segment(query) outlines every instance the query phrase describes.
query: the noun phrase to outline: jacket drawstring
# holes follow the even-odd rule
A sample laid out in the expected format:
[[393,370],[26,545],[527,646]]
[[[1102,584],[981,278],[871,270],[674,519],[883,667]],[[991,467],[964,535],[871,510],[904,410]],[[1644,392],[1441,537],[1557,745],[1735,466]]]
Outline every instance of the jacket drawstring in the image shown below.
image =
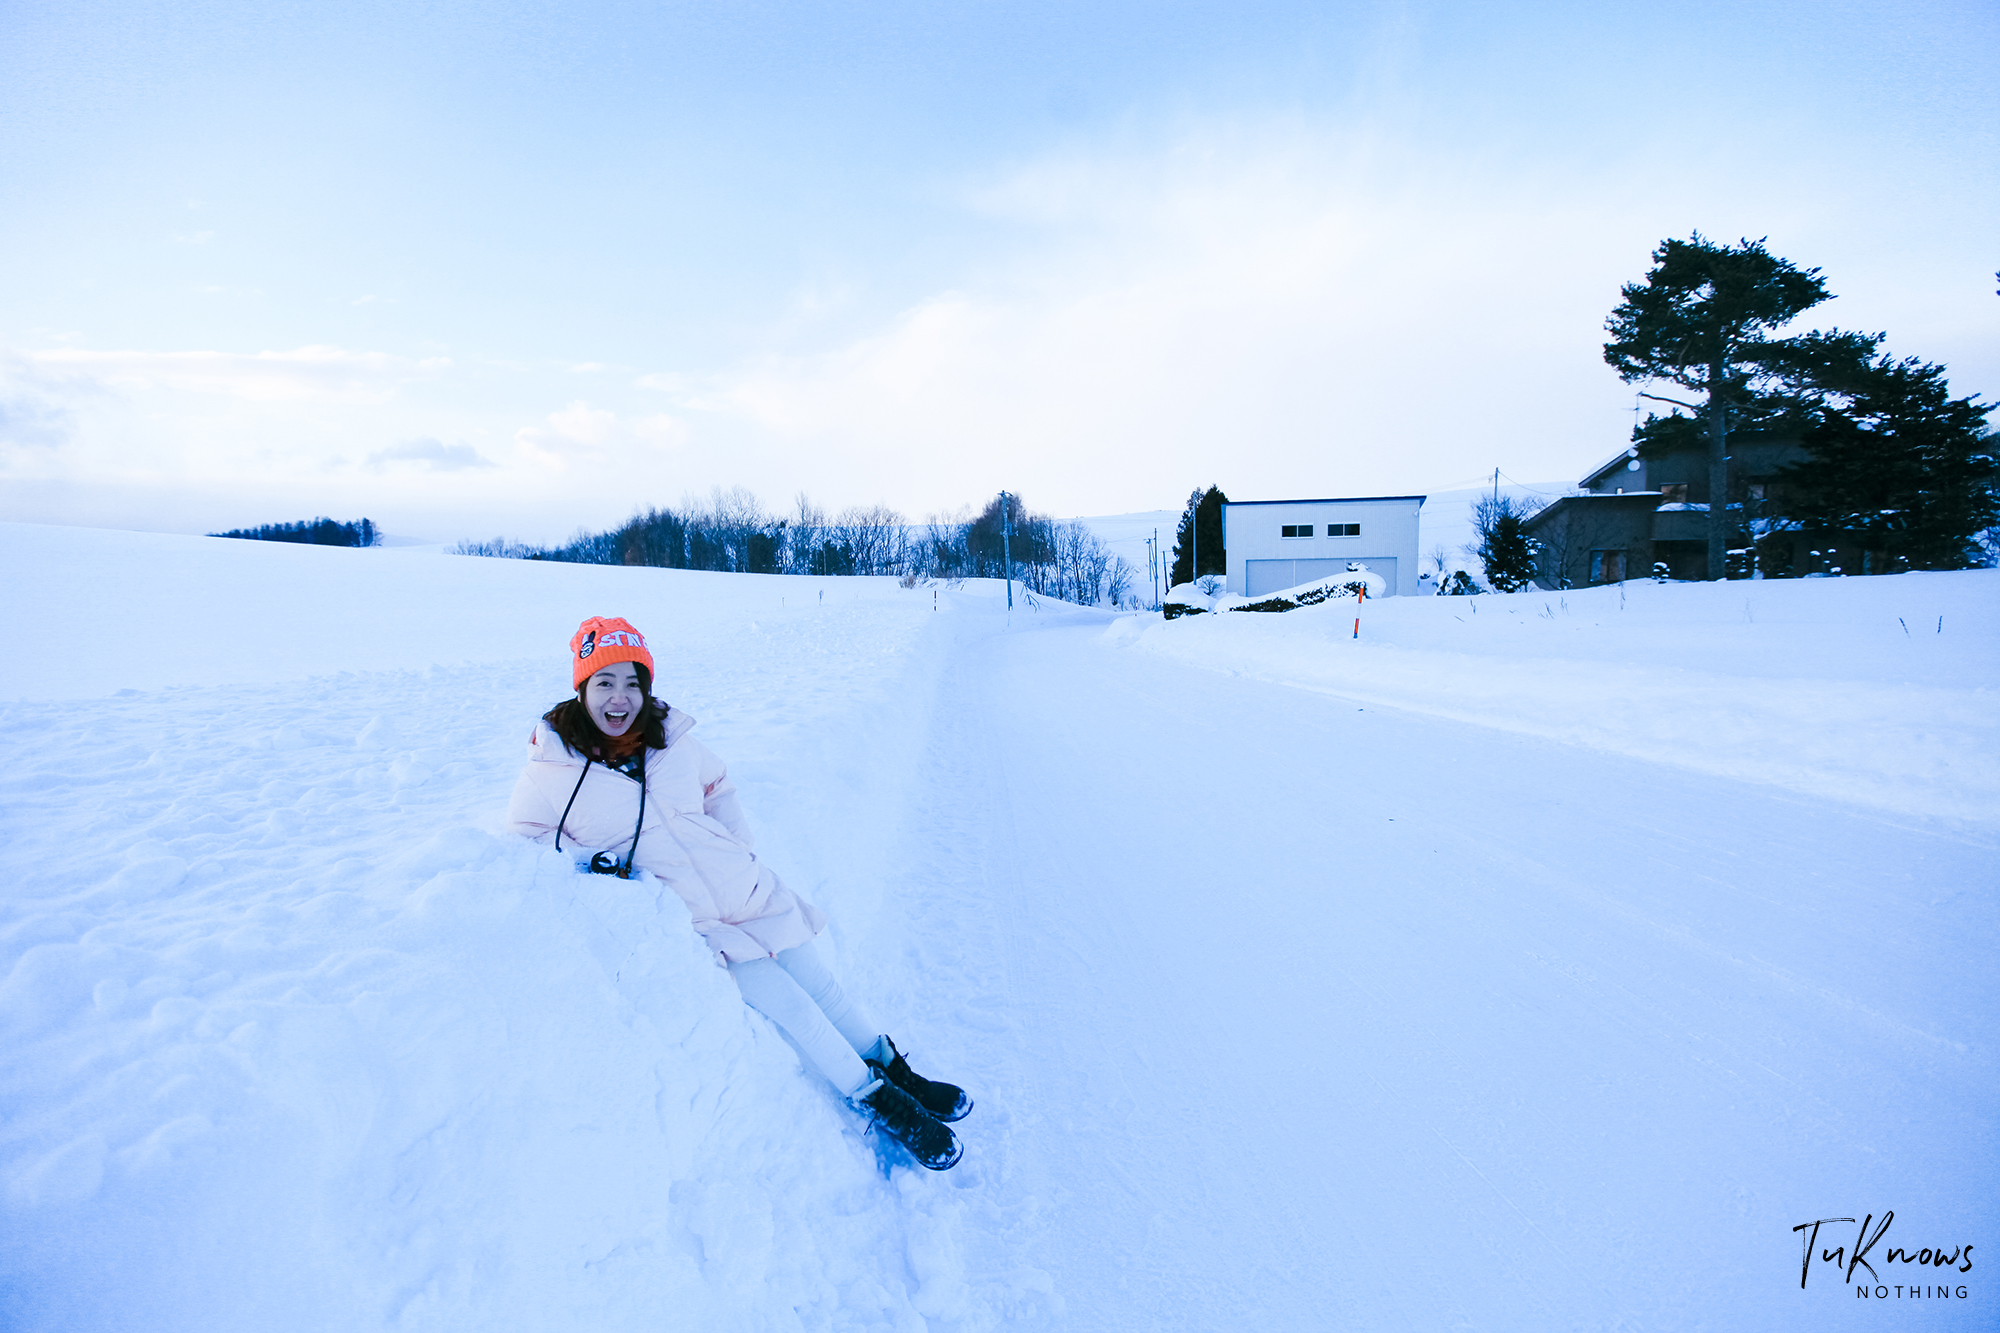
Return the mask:
[[643,823],[647,788],[647,765],[642,751],[640,779],[641,791],[638,814],[631,846],[623,864],[616,872],[620,879],[629,879],[633,861],[636,856],[636,849]]
[[[562,828],[584,780],[594,759],[590,756],[586,756],[586,762],[559,820],[555,840],[555,850],[560,853]],[[642,815],[643,813],[643,785],[642,787]]]
[[[620,879],[629,879],[643,825],[647,791],[647,765],[642,757],[640,772],[641,792],[637,818],[630,848],[622,863],[617,865],[614,872]],[[563,826],[594,760],[594,756],[586,756],[586,761],[558,822],[555,839],[555,851],[560,852]]]

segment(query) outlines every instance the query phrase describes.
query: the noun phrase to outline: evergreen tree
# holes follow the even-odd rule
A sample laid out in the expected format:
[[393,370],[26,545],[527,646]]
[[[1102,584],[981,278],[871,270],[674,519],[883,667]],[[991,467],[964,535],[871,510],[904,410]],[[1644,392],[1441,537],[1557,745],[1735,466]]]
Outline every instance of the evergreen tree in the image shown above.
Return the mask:
[[[1172,557],[1169,587],[1191,582],[1204,575],[1226,575],[1222,507],[1228,497],[1212,484],[1207,489],[1198,488],[1191,493],[1180,520]],[[1198,553],[1199,569],[1193,566]]]
[[776,532],[770,529],[755,531],[748,537],[746,553],[746,572],[774,574],[779,572],[779,538]]
[[1004,560],[1010,557],[1014,564],[1013,577],[1020,578],[1022,567],[1048,564],[1053,557],[1049,520],[1032,514],[1022,502],[1018,493],[1009,492],[1005,505],[997,493],[968,525],[965,540],[974,575],[985,577],[1008,577]]
[[1536,575],[1539,546],[1526,533],[1525,522],[1542,508],[1541,502],[1508,495],[1480,498],[1474,505],[1475,528],[1479,538],[1475,551],[1481,561],[1486,581],[1496,592],[1510,593],[1531,585]]
[[1979,405],[1974,397],[1950,399],[1944,366],[1886,356],[1851,364],[1842,375],[1826,375],[1808,427],[1801,433],[1810,461],[1783,470],[1786,515],[1803,523],[1856,535],[1863,546],[1882,552],[1903,569],[1957,569],[1985,563],[1978,535],[1996,522],[1996,449],[1984,422],[1993,405]]
[[[1732,426],[1783,407],[1763,397],[1784,378],[1787,358],[1796,351],[1796,340],[1773,338],[1770,333],[1831,297],[1817,269],[1802,270],[1767,251],[1762,240],[1721,247],[1695,233],[1686,241],[1668,239],[1652,253],[1654,264],[1643,282],[1623,285],[1622,301],[1607,320],[1604,358],[1627,383],[1665,382],[1706,395],[1698,404],[1647,393],[1642,396],[1692,410],[1708,443],[1710,510],[1708,541],[1709,579],[1724,578],[1729,541],[1727,441]],[[1649,422],[1634,432],[1642,447],[1660,433],[1693,428]]]

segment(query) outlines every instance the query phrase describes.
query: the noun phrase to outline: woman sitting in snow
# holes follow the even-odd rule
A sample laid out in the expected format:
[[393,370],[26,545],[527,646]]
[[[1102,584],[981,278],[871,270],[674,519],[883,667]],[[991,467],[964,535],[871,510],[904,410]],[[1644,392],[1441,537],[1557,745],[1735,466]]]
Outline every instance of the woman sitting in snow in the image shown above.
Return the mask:
[[623,618],[586,619],[570,644],[576,695],[546,713],[530,738],[530,756],[510,801],[510,825],[515,831],[574,853],[581,869],[624,877],[646,870],[673,889],[689,908],[695,929],[736,981],[747,1003],[775,1021],[837,1090],[931,1169],[944,1170],[957,1162],[962,1150],[946,1122],[961,1119],[972,1107],[961,1088],[921,1078],[843,990],[818,957],[812,941],[826,925],[826,915],[787,888],[753,853],[751,834],[722,760],[688,735],[695,720],[650,695],[654,664],[643,637]]

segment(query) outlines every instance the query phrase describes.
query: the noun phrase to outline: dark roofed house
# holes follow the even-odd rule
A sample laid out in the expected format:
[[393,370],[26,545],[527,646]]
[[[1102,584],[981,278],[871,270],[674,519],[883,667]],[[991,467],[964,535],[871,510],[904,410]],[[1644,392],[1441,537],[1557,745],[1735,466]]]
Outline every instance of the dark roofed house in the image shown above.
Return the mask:
[[[1524,527],[1540,547],[1538,585],[1553,589],[1617,582],[1651,574],[1658,564],[1675,580],[1708,580],[1707,544],[1710,502],[1706,445],[1654,451],[1643,457],[1633,448],[1620,453],[1580,481],[1581,494],[1564,497],[1532,517]],[[1729,503],[1733,523],[1730,577],[1748,576],[1755,568],[1769,576],[1790,577],[1844,568],[1849,572],[1868,572],[1869,556],[1851,537],[1804,529],[1780,530],[1769,518],[1782,494],[1782,469],[1807,462],[1811,456],[1794,438],[1746,434],[1730,438]]]

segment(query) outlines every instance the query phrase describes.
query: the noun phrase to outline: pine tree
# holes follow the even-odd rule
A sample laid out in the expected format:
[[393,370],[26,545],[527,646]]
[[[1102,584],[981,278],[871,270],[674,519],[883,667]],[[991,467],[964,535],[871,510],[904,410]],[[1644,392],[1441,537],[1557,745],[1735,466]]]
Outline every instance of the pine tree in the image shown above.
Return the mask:
[[1854,534],[1864,547],[1882,551],[1901,568],[1956,570],[1985,562],[1977,536],[2000,516],[1996,495],[1996,443],[1984,424],[1994,405],[1980,405],[1975,397],[1951,399],[1943,367],[1911,357],[1898,360],[1885,356],[1853,366],[1827,383],[1802,438],[1811,460],[1784,470],[1786,514],[1808,525]]
[[[1180,521],[1172,557],[1170,587],[1192,582],[1204,575],[1226,575],[1222,507],[1227,501],[1227,496],[1214,485],[1191,492]],[[1199,569],[1193,567],[1198,552]]]
[[1510,593],[1530,585],[1536,577],[1538,546],[1527,534],[1525,522],[1542,508],[1541,502],[1508,495],[1480,498],[1474,505],[1474,521],[1479,540],[1474,550],[1481,561],[1486,581],[1496,592]]
[[[1727,440],[1736,422],[1771,411],[1759,394],[1781,376],[1779,364],[1793,349],[1791,340],[1770,337],[1773,331],[1832,297],[1816,269],[1802,270],[1767,251],[1762,240],[1721,247],[1695,233],[1686,241],[1667,239],[1652,254],[1654,265],[1643,282],[1623,285],[1622,300],[1605,325],[1613,339],[1604,345],[1603,356],[1626,383],[1665,382],[1706,395],[1698,404],[1652,394],[1641,395],[1694,411],[1708,444],[1710,504],[1708,578],[1724,578],[1729,540]],[[1647,432],[1681,431],[1693,428],[1659,423],[1659,417],[1634,433],[1644,444]]]

